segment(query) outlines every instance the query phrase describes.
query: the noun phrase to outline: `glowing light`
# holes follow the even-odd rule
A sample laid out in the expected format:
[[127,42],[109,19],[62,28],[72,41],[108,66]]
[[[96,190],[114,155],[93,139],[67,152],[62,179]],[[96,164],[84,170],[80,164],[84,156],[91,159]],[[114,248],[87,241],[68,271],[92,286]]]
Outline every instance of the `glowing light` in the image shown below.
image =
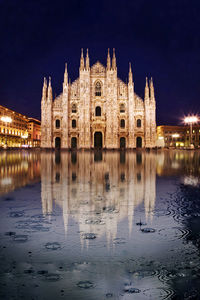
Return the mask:
[[6,116],[2,116],[1,119],[1,121],[8,123],[11,123],[12,121],[12,119],[10,117]]
[[165,138],[163,136],[159,136],[158,138],[159,140],[163,140]]
[[28,139],[28,133],[24,133],[26,134],[22,134],[22,138],[26,139],[27,137]]
[[172,134],[173,139],[174,138],[176,138],[180,137],[180,135],[176,133],[174,134]]
[[192,123],[197,123],[198,121],[198,117],[196,116],[188,116],[184,118],[184,122],[189,124]]

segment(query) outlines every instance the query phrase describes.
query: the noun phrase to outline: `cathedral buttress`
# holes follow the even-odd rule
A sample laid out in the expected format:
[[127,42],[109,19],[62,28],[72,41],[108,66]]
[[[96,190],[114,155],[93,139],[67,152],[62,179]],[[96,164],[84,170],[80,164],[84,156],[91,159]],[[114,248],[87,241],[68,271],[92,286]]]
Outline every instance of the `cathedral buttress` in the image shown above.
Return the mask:
[[134,97],[134,87],[132,71],[131,66],[131,62],[129,65],[129,74],[128,91],[128,126],[129,130],[128,137],[128,147],[131,148],[135,148],[135,143],[134,128],[135,124],[134,123],[134,112],[135,108]]
[[88,150],[91,146],[90,143],[91,145],[90,139],[91,141],[90,132],[90,75],[89,56],[88,51],[87,49],[86,61],[86,65],[84,62],[83,51],[83,49],[81,53],[80,68],[79,76],[80,84],[80,99],[79,104],[81,115],[80,113],[79,122],[79,129],[80,127],[79,136],[79,148],[88,148]]
[[41,147],[46,147],[46,116],[46,111],[47,95],[47,82],[45,77],[44,80],[42,93],[41,106]]
[[51,77],[49,77],[49,83],[47,92],[47,96],[46,113],[46,129],[47,135],[46,144],[46,148],[52,148],[53,144],[52,146],[52,112],[53,98],[51,82]]
[[151,122],[150,101],[148,79],[146,76],[145,94],[144,100],[145,112],[145,147],[150,148],[151,146]]
[[67,63],[65,66],[64,80],[63,85],[63,89],[62,106],[62,114],[63,112],[62,119],[62,129],[63,127],[61,143],[62,148],[69,148],[69,143],[68,134],[69,130],[68,125],[69,107],[69,89],[68,78]]
[[115,51],[113,48],[113,51],[112,67],[110,70],[110,55],[108,50],[106,77],[107,96],[106,101],[106,137],[105,144],[106,148],[110,149],[119,147],[118,134],[118,111],[117,90],[118,89],[117,82],[117,69],[116,62]]

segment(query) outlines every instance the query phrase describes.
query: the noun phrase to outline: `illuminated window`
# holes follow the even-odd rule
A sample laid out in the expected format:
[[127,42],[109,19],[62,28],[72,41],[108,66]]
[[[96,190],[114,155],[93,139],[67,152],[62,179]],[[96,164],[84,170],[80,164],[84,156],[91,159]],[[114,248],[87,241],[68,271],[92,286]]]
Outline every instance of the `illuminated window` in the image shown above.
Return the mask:
[[125,128],[125,121],[126,120],[122,119],[120,121],[120,126],[121,128]]
[[76,128],[76,120],[73,119],[72,122],[72,128]]
[[124,104],[120,104],[120,113],[124,113],[125,111],[125,105]]
[[101,96],[101,86],[100,82],[97,82],[95,86],[95,96]]
[[56,121],[56,127],[57,129],[60,128],[60,120],[58,118]]
[[97,106],[95,110],[95,115],[97,116],[101,116],[101,107],[99,106]]
[[137,127],[141,127],[141,119],[137,119]]

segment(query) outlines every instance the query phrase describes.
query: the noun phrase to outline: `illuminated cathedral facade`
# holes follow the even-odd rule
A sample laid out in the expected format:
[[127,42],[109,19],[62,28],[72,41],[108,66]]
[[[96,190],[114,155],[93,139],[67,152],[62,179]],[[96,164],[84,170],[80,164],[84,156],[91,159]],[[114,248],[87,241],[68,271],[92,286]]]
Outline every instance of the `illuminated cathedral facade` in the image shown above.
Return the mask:
[[152,148],[156,146],[156,105],[152,77],[149,83],[147,77],[145,86],[144,101],[135,93],[134,88],[133,76],[130,63],[129,68],[128,84],[118,78],[115,52],[113,48],[112,60],[108,49],[107,62],[106,68],[98,60],[94,65],[90,66],[88,50],[85,59],[82,50],[80,59],[79,78],[69,84],[67,66],[66,64],[64,75],[63,92],[53,100],[52,86],[50,77],[48,85],[45,77],[44,81],[41,104],[41,148],[55,148],[68,149],[72,148],[83,149],[91,149],[95,148],[112,149],[129,148],[127,149],[142,148]]

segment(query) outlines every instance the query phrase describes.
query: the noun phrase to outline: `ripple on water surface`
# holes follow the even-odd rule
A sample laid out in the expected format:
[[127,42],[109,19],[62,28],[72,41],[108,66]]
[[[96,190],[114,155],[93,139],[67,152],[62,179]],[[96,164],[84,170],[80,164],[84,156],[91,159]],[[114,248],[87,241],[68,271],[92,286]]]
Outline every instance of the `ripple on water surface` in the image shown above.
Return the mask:
[[88,289],[96,287],[95,286],[93,282],[89,281],[79,281],[77,284],[78,287],[84,289]]
[[28,241],[28,236],[26,235],[14,235],[13,237],[13,241],[21,243]]
[[147,228],[143,228],[140,230],[144,233],[154,233],[156,230],[153,228],[149,228],[145,227]]
[[45,244],[45,248],[49,250],[56,250],[61,249],[61,247],[60,243],[56,242],[49,242]]
[[82,235],[84,239],[87,239],[92,240],[96,239],[96,234],[92,233],[85,233]]
[[51,282],[55,282],[60,280],[61,278],[60,274],[54,273],[49,273],[51,274],[46,274],[45,276],[45,280]]
[[162,300],[172,299],[173,295],[174,295],[174,291],[172,289],[168,288],[150,288],[152,289],[147,289],[143,291],[143,294],[149,298],[150,299],[164,299]]
[[24,211],[13,211],[15,212],[10,212],[9,216],[12,218],[17,218],[25,216],[24,215]]

